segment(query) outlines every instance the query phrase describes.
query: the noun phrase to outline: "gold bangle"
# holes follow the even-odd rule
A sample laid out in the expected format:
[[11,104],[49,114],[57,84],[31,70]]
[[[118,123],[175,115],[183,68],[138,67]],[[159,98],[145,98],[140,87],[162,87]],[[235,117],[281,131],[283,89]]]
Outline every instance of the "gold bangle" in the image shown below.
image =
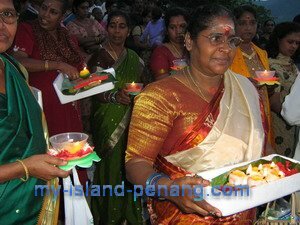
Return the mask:
[[45,60],[44,65],[45,71],[48,71],[49,69],[49,61],[47,60]]
[[29,173],[28,169],[22,160],[17,159],[16,162],[18,162],[23,166],[25,173],[25,178],[21,177],[23,178],[19,178],[24,182],[26,182],[29,178]]

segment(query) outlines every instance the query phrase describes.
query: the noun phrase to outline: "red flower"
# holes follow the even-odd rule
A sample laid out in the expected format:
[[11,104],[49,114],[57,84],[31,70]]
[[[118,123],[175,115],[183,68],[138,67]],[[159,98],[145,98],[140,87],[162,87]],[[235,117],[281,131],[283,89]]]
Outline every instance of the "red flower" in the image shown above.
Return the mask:
[[286,176],[290,176],[299,172],[296,168],[292,169],[290,163],[291,165],[290,161],[285,161],[285,166],[283,163],[279,162],[276,163],[279,168],[285,175]]

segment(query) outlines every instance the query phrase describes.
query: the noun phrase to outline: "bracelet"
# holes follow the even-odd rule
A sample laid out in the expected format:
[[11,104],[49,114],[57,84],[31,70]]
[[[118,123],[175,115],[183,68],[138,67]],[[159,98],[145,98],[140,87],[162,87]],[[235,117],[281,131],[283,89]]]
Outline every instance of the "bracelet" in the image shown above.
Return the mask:
[[112,100],[112,96],[113,92],[110,92],[107,98],[107,99],[109,103],[113,103]]
[[146,186],[151,185],[152,185],[156,186],[158,182],[161,178],[166,178],[170,179],[169,176],[165,175],[167,174],[161,173],[155,173],[151,174],[147,179],[146,182]]
[[45,71],[48,71],[49,69],[49,61],[47,60],[45,60],[44,65]]
[[106,94],[109,92],[104,92],[103,97],[104,101],[108,102]]
[[112,95],[111,97],[112,103],[116,104],[117,103],[118,103],[116,99],[116,95],[118,92],[119,91],[115,91]]
[[16,162],[18,162],[23,166],[25,173],[25,178],[19,178],[24,182],[26,182],[29,178],[29,173],[28,169],[22,160],[17,159]]

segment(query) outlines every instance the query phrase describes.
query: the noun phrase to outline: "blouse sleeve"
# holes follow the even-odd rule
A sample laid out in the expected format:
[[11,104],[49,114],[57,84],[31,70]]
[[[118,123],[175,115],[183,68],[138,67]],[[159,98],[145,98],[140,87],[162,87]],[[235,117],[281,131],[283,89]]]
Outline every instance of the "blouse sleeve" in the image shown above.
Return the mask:
[[166,74],[169,75],[170,68],[171,66],[169,62],[168,57],[166,53],[165,47],[160,46],[156,48],[155,48],[151,56],[150,63],[150,68],[153,75],[155,79]]
[[282,105],[282,109],[281,114],[286,121],[291,125],[300,125],[300,103],[299,99],[300,93],[300,75],[298,75],[291,89],[290,93],[286,96],[285,100]]
[[34,40],[35,40],[31,25],[27,23],[20,23],[18,26],[15,38],[15,47],[14,51],[21,51],[25,52],[28,56],[31,56],[33,54],[34,46]]
[[140,157],[149,160],[153,162],[162,149],[164,142],[172,127],[173,121],[175,116],[173,112],[175,112],[174,105],[170,103],[172,98],[168,93],[157,85],[150,84],[146,88],[136,99],[129,129],[129,134],[126,155],[126,162],[135,157]]

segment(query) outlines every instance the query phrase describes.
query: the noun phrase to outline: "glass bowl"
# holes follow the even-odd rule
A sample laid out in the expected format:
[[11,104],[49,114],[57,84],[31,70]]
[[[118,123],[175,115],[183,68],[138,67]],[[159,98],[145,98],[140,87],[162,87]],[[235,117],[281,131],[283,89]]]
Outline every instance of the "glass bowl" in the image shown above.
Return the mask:
[[182,69],[183,68],[187,66],[188,64],[187,65],[187,60],[185,59],[177,59],[172,61],[174,66]]
[[265,79],[269,79],[274,77],[276,71],[270,71],[264,70],[266,71],[255,71],[255,73],[258,78]]
[[134,92],[132,93],[137,92],[141,92],[141,91],[143,88],[143,83],[137,83],[131,82],[133,83],[125,83],[126,89],[128,92]]
[[72,154],[76,153],[78,151],[83,148],[86,143],[87,143],[88,135],[84,133],[71,132],[69,133],[63,133],[55,135],[49,138],[50,143],[53,148],[58,151],[66,150]]

